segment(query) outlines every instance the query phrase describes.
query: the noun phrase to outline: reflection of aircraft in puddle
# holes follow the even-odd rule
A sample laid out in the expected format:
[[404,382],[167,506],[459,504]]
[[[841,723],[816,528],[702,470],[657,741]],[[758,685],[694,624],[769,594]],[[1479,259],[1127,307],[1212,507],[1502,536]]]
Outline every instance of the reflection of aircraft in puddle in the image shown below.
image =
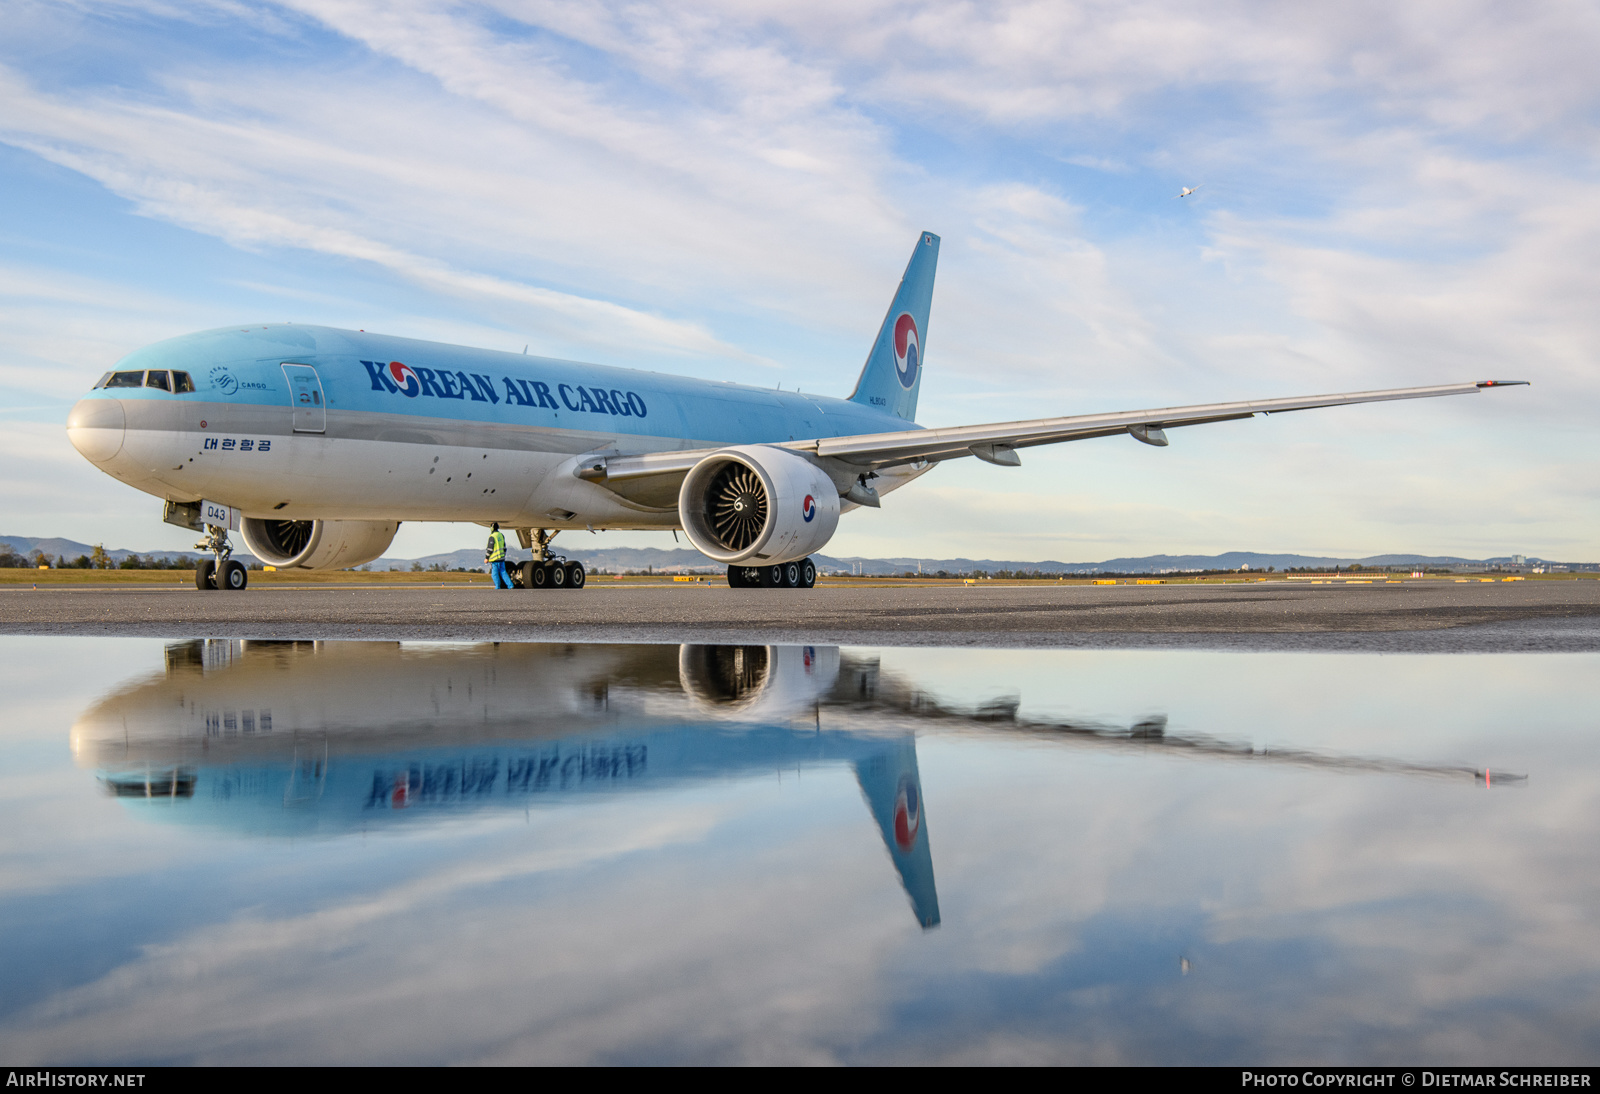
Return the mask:
[[826,646],[730,646],[327,643],[207,641],[168,645],[166,673],[131,682],[85,711],[71,730],[78,763],[97,770],[111,794],[163,809],[166,818],[269,835],[335,835],[495,808],[524,808],[589,796],[827,764],[850,763],[921,925],[937,926],[939,915],[912,730],[867,716],[847,729],[822,728],[819,710],[876,693],[877,665]]
[[921,924],[940,922],[915,749],[915,733],[933,730],[999,732],[1044,741],[1343,770],[1476,779],[1487,785],[1520,778],[1466,767],[1254,747],[1210,737],[1167,733],[1165,716],[1126,727],[1020,718],[1015,700],[964,710],[942,704],[866,657],[826,646],[439,644],[195,641],[168,646],[166,673],[131,682],[84,712],[71,732],[74,753],[116,796],[171,806],[170,818],[269,835],[335,835],[485,809],[551,804],[579,797],[837,763],[850,763]]

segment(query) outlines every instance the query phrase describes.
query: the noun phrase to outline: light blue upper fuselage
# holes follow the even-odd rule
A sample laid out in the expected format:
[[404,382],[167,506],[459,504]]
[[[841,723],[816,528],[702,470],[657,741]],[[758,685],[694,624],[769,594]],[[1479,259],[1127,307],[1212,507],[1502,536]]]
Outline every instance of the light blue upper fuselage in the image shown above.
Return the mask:
[[247,407],[291,407],[283,363],[296,363],[316,368],[329,412],[408,416],[641,438],[640,451],[724,444],[762,443],[902,430],[911,424],[893,414],[842,399],[612,367],[314,326],[278,324],[204,331],[159,342],[127,355],[114,370],[175,369],[188,372],[198,390],[181,396],[152,388],[96,389],[88,398],[201,402]]
[[[75,448],[104,472],[178,507],[206,502],[251,520],[358,522],[330,533],[329,548],[299,562],[312,568],[347,566],[375,557],[400,521],[496,521],[519,528],[674,528],[682,526],[678,504],[684,469],[611,477],[579,461],[898,432],[913,428],[938,237],[922,235],[852,394],[844,399],[314,326],[286,324],[222,328],[169,339],[131,353],[70,411],[66,429]],[[814,513],[814,496],[843,497],[858,471],[817,461],[793,483],[795,512]],[[894,490],[928,469],[926,462],[876,471],[876,494]],[[774,550],[817,549],[784,529]]]

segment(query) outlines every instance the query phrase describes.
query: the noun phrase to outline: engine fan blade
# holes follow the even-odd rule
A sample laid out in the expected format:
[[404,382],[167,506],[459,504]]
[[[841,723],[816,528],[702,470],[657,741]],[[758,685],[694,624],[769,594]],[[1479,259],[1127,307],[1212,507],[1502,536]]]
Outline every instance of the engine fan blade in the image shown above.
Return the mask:
[[738,464],[730,464],[718,476],[708,493],[711,501],[708,514],[713,529],[722,545],[729,550],[743,550],[753,543],[767,522],[767,495],[759,477],[752,469]]

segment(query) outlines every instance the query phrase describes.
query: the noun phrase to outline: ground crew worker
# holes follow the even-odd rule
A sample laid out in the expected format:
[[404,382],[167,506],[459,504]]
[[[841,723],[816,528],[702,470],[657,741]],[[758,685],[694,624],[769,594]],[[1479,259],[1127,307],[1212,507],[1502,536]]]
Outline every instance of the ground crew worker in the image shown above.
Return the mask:
[[505,559],[507,551],[505,538],[496,521],[492,527],[486,550],[485,561],[489,563],[495,589],[510,589],[514,587],[507,570]]

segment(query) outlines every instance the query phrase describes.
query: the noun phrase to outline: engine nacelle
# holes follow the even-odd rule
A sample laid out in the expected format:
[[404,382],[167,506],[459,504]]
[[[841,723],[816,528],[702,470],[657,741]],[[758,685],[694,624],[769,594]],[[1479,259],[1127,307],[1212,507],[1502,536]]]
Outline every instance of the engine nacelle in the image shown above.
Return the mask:
[[299,521],[246,518],[240,523],[240,531],[248,551],[265,564],[283,569],[293,567],[317,570],[343,569],[361,565],[380,557],[393,540],[399,525],[393,521]]
[[680,489],[678,511],[687,536],[699,552],[716,561],[731,564],[772,564],[802,559],[824,546],[835,532],[841,510],[837,489],[828,475],[801,455],[768,446],[753,445],[728,448],[707,456],[688,473]]
[[840,652],[837,646],[743,646],[686,644],[679,648],[680,685],[697,707],[709,714],[742,719],[786,719],[813,708],[836,687],[840,674]]

